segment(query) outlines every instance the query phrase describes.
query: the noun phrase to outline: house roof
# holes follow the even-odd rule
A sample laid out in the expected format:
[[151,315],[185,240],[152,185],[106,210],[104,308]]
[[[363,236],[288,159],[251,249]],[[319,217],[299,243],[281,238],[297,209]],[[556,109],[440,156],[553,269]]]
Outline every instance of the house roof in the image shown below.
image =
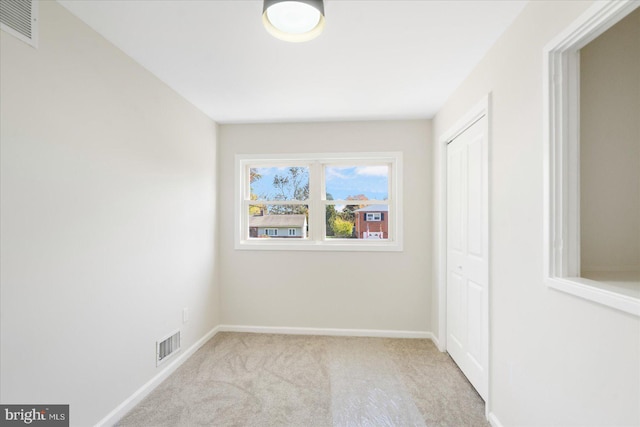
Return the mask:
[[273,215],[251,216],[249,220],[249,226],[252,227],[304,227],[306,220],[306,216],[303,214],[295,214],[291,215]]
[[365,207],[355,210],[355,212],[388,212],[388,205],[369,205]]

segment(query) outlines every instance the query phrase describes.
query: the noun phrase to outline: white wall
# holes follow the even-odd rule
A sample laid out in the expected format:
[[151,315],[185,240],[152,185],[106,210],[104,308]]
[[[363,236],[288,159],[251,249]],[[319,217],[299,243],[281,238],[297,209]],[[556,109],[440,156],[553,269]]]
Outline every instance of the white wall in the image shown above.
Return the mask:
[[[129,58],[92,31],[55,2],[40,1],[40,46],[37,50],[0,31],[1,149],[1,403],[70,403],[72,426],[94,425],[159,371],[155,366],[155,340],[179,327],[183,332],[183,348],[189,347],[218,323],[214,230],[215,218],[216,129],[214,123]],[[190,308],[190,322],[182,325],[182,307]]]
[[[492,92],[490,195],[491,283],[491,384],[490,388],[491,410],[504,426],[625,426],[640,425],[640,318],[548,288],[543,280],[543,76],[543,47],[590,6],[591,2],[572,1],[534,2],[528,4],[521,14],[439,112],[434,121],[434,137],[439,137],[484,96]],[[437,295],[434,295],[433,328],[437,328]]]
[[[221,125],[219,134],[220,230],[220,274],[223,324],[283,327],[297,327],[429,331],[431,235],[431,180],[430,121],[363,122],[292,124]],[[234,214],[233,180],[235,154],[363,152],[370,151],[402,151],[404,156],[404,252],[335,252],[234,250],[233,232]]]
[[581,132],[580,152],[581,160],[581,266],[583,272],[600,271],[640,270],[640,8],[635,11],[581,50]]

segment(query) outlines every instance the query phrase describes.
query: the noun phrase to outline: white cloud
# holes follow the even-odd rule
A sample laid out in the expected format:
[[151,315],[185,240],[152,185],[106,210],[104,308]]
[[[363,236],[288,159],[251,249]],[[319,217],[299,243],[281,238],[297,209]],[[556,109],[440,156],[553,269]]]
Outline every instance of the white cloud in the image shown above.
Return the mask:
[[369,176],[381,176],[385,177],[388,176],[388,166],[365,166],[356,168],[356,174],[360,175]]

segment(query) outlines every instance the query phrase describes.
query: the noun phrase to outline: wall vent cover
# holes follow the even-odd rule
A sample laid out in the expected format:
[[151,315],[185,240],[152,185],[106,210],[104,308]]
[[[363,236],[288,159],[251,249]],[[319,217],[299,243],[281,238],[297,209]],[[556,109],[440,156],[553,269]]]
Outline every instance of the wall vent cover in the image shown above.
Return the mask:
[[0,29],[14,36],[32,46],[37,47],[38,24],[37,26],[38,3],[37,0],[0,0]]
[[156,365],[158,366],[168,359],[172,355],[176,353],[180,350],[180,330],[171,335],[160,340],[156,342]]

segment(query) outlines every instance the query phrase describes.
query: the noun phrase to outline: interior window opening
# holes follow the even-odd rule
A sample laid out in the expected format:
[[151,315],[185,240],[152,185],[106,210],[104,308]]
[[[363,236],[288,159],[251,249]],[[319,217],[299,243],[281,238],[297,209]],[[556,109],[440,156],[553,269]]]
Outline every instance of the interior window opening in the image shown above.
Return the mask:
[[580,54],[580,135],[579,139],[580,213],[580,277],[600,282],[603,287],[624,294],[640,298],[640,21],[640,8],[638,8],[581,49]]

